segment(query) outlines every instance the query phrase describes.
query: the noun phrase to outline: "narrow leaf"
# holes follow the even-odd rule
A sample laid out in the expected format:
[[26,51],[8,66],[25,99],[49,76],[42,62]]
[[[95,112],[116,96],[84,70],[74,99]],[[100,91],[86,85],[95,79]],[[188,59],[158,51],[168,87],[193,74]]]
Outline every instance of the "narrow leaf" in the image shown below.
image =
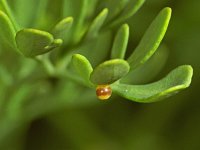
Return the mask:
[[120,14],[115,21],[114,20],[110,26],[111,26],[111,27],[121,23],[124,22],[124,21],[132,16],[138,11],[145,1],[146,0],[130,0],[126,5],[123,10]]
[[102,10],[99,15],[95,18],[90,27],[87,33],[86,38],[92,38],[98,35],[98,33],[102,26],[108,14],[108,9],[106,8]]
[[16,32],[19,28],[19,26],[15,19],[15,16],[14,18],[13,13],[9,6],[7,2],[7,0],[0,0],[0,11],[1,9],[4,13],[5,11],[5,13],[10,19],[10,20],[12,23],[15,30]]
[[158,47],[163,38],[165,34],[170,20],[171,14],[171,8],[164,8],[158,15],[154,20],[150,26],[147,30],[139,44],[131,55],[128,59],[128,61],[131,67],[131,69],[135,69],[136,68],[147,61],[154,53]]
[[[37,11],[40,7],[41,0],[28,0],[29,1],[25,0],[26,1],[22,0],[15,0],[14,2],[10,1],[11,2],[10,5],[12,5],[12,10],[14,10],[14,14],[15,18],[22,27],[34,26],[33,22],[35,21],[35,17],[39,14],[38,13]],[[43,1],[45,0],[42,0]],[[29,7],[30,6],[32,7]],[[40,14],[41,16],[41,13]]]
[[113,59],[111,60],[105,61],[95,68],[90,77],[90,80],[95,84],[101,85],[104,84],[110,84],[118,80],[128,73],[130,68],[128,63],[125,60],[121,59]]
[[123,24],[117,33],[115,37],[111,53],[111,57],[112,59],[117,58],[123,59],[125,55],[126,50],[128,42],[129,34],[129,26],[126,24],[124,24],[124,26]]
[[57,38],[65,39],[65,34],[66,36],[68,31],[72,25],[73,21],[73,18],[71,17],[67,17],[61,20],[61,21],[57,23],[52,32],[53,32],[53,35]]
[[0,42],[3,46],[4,44],[4,43],[8,45],[13,48],[16,48],[15,41],[15,31],[14,27],[12,23],[8,17],[4,12],[0,11],[0,37],[1,41]]
[[93,69],[89,61],[90,60],[86,60],[88,59],[82,55],[78,54],[74,54],[72,57],[72,62],[75,68],[75,69],[84,80],[87,85],[91,86],[92,84],[90,80],[90,74],[92,73]]
[[33,29],[23,29],[18,32],[17,31],[16,40],[17,46],[21,52],[21,53],[27,57],[32,57],[46,53],[59,46],[62,44],[62,40],[60,39],[54,39],[52,35],[49,33],[44,31]]
[[160,80],[156,82],[150,84],[142,85],[137,85],[117,84],[113,84],[112,87],[113,91],[117,94],[123,97],[133,101],[145,103],[155,102],[161,100],[161,99],[169,96],[176,93],[181,90],[186,88],[190,85],[192,76],[193,74],[193,70],[191,66],[187,65],[182,65],[184,66],[180,66],[170,72],[167,76]]
[[75,0],[73,3],[77,6],[79,6],[79,10],[75,10],[77,13],[77,15],[75,19],[76,19],[74,23],[72,36],[71,38],[73,43],[76,43],[82,38],[84,30],[83,28],[85,24],[84,23],[86,22],[84,22],[86,18],[88,9],[89,0]]

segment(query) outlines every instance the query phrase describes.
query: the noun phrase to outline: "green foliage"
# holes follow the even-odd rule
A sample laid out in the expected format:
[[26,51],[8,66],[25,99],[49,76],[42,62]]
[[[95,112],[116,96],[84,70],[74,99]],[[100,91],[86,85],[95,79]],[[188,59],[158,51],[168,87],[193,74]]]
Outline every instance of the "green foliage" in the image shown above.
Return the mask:
[[[23,140],[18,143],[26,131],[25,130],[32,121],[36,119],[54,112],[73,106],[88,106],[95,103],[95,89],[97,85],[110,85],[114,93],[126,99],[142,103],[148,103],[158,101],[188,87],[190,85],[192,77],[192,67],[188,65],[180,66],[173,70],[164,78],[155,82],[142,85],[138,85],[136,81],[143,83],[149,82],[158,74],[165,64],[168,57],[168,50],[159,46],[166,32],[171,16],[171,8],[164,8],[152,22],[139,43],[131,55],[125,54],[132,46],[133,39],[129,32],[130,25],[125,22],[132,17],[139,9],[143,4],[145,0],[119,0],[115,1],[111,0],[106,1],[96,0],[91,1],[87,0],[65,0],[61,1],[45,0],[41,1],[37,0],[18,0],[14,1],[10,0],[0,0],[0,103],[0,149],[9,149],[13,142],[20,149]],[[61,123],[55,124],[61,130],[63,130]],[[155,51],[160,48],[159,52]]]
[[15,30],[12,24],[12,23],[9,18],[4,12],[0,11],[0,28],[1,26],[0,34],[0,38],[2,43],[6,45],[6,44],[12,46],[10,47],[15,48]]
[[108,14],[108,9],[106,8],[102,10],[98,16],[94,19],[89,28],[87,32],[86,38],[92,39],[93,38],[97,36],[98,36],[99,32],[99,31],[101,28]]
[[62,44],[62,40],[60,39],[54,39],[52,35],[51,34],[47,32],[34,29],[23,29],[19,31],[18,31],[16,35],[16,42],[17,46],[22,54],[27,57],[32,57],[46,53],[61,45]]
[[67,35],[70,28],[71,27],[73,22],[73,18],[71,17],[67,17],[61,20],[61,21],[57,23],[53,29],[52,34],[53,32],[54,37],[59,38],[60,38],[64,39],[65,37],[65,35]]
[[151,57],[158,47],[164,36],[168,26],[170,20],[171,14],[171,8],[164,8],[158,15],[154,20],[147,30],[145,34],[141,40],[139,44],[130,57],[129,55],[128,62],[130,63],[131,69],[135,69],[136,68],[140,65],[144,63]]
[[128,42],[129,34],[129,26],[126,24],[124,24],[124,26],[123,24],[117,33],[114,40],[113,46],[111,52],[111,58],[119,58],[124,59],[125,54]]
[[94,69],[94,70],[91,74],[90,79],[93,83],[98,85],[111,84],[116,81],[123,77],[124,76],[129,72],[130,67],[128,63],[125,60],[121,59],[115,59],[107,61],[106,61],[102,63]]
[[112,86],[113,91],[122,96],[130,100],[136,101],[137,102],[141,102],[148,103],[158,101],[175,93],[178,93],[176,92],[186,88],[190,85],[193,72],[192,67],[190,66],[179,66],[179,67],[170,72],[167,76],[160,80],[156,82],[150,84],[144,85],[133,85],[121,84],[119,83]]
[[88,85],[92,85],[92,83],[90,81],[90,74],[92,73],[93,69],[89,61],[83,56],[79,54],[74,54],[72,58],[72,62],[76,70],[83,79],[85,80],[87,86]]

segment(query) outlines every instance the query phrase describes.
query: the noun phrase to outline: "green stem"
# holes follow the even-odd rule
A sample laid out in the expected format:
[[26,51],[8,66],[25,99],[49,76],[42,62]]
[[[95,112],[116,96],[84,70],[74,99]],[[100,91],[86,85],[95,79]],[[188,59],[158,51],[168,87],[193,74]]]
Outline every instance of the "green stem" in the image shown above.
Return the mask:
[[43,56],[45,55],[41,56],[37,56],[35,59],[42,64],[48,74],[48,75],[53,76],[55,76],[55,68],[49,59],[49,57],[47,55]]

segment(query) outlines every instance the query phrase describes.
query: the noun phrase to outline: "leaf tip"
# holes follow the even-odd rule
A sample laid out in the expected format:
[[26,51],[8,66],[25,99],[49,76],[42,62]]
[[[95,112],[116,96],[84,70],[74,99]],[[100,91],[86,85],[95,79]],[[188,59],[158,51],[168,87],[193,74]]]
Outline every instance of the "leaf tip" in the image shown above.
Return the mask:
[[172,11],[173,10],[169,7],[165,7],[164,9],[163,7],[163,12],[165,13],[170,17],[171,17]]
[[109,11],[109,9],[108,8],[104,8],[102,12],[102,14],[106,15],[105,14],[107,15]]
[[125,31],[129,30],[129,25],[126,23],[122,25],[122,27]]
[[191,83],[193,74],[193,69],[191,65],[185,65],[181,66],[184,67],[186,78],[185,82],[186,80],[185,84],[185,87],[189,87]]

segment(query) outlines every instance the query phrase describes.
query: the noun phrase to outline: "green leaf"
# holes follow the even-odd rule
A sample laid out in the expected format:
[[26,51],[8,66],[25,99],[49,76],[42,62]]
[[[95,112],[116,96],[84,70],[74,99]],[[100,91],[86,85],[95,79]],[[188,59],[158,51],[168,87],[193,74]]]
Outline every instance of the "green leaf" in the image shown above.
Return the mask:
[[143,65],[142,65],[134,70],[132,70],[128,73],[126,77],[125,77],[121,80],[123,83],[134,84],[142,84],[147,83],[156,77],[161,71],[164,67],[167,61],[169,53],[169,51],[165,45],[161,45],[151,58]]
[[[70,12],[70,17],[71,15],[74,19],[74,23],[72,28],[72,32],[71,32],[72,34],[70,38],[70,42],[74,43],[78,43],[82,37],[85,31],[84,29],[85,25],[85,21],[87,17],[88,8],[89,2],[90,4],[89,0],[75,0],[68,2],[70,1],[65,0],[64,3],[66,5],[65,9],[69,9],[70,10],[63,10],[66,11],[66,12],[63,13],[67,15],[67,11],[71,11]],[[70,8],[69,7],[70,7],[72,8]]]
[[128,59],[127,61],[128,61],[131,67],[131,69],[134,69],[143,64],[152,56],[158,47],[163,38],[165,34],[170,20],[171,14],[171,8],[164,8],[158,15],[154,20],[150,26],[147,30],[139,44],[131,55]]
[[19,26],[15,19],[15,16],[14,18],[13,13],[9,6],[7,2],[7,0],[0,0],[0,11],[1,9],[4,13],[5,11],[5,13],[10,19],[10,20],[12,23],[15,30],[16,32],[19,28]]
[[104,84],[110,84],[118,80],[128,73],[130,68],[128,63],[125,60],[121,59],[111,59],[113,60],[109,60],[102,63],[95,68],[90,77],[90,80],[95,84],[101,85]]
[[79,74],[84,80],[87,85],[91,86],[93,85],[90,80],[90,74],[92,73],[93,69],[88,59],[82,55],[78,54],[74,54],[72,57],[72,62],[76,70]]
[[107,17],[108,13],[108,9],[106,8],[104,9],[100,12],[100,13],[94,20],[89,28],[89,29],[86,36],[87,40],[89,37],[89,39],[94,37],[98,35],[98,33],[102,26],[104,22]]
[[66,39],[63,37],[66,37],[64,36],[68,34],[67,33],[70,28],[71,27],[73,22],[73,18],[71,17],[67,17],[61,20],[61,21],[57,23],[52,32],[55,37],[57,38]]
[[117,20],[114,20],[110,26],[111,26],[111,27],[121,23],[125,21],[127,19],[134,15],[139,9],[143,4],[145,1],[146,0],[130,0],[126,5],[123,10],[120,14],[116,19]]
[[115,37],[111,53],[111,58],[113,59],[118,58],[123,59],[125,55],[126,50],[128,42],[129,34],[129,26],[126,24],[124,24],[124,26],[123,24],[117,33]]
[[15,41],[15,35],[16,33],[14,27],[12,23],[8,17],[4,12],[0,11],[0,37],[1,41],[0,41],[3,45],[5,43],[13,48],[16,48]]
[[[41,8],[40,6],[42,2],[43,4],[45,0],[30,0],[26,1],[22,0],[15,0],[15,2],[10,1],[10,3],[9,3],[12,9],[13,11],[14,9],[14,14],[15,18],[22,27],[25,27],[32,26],[33,28],[35,20],[38,15],[38,13],[40,13],[39,15],[42,15],[41,12],[37,12],[39,11],[37,10]],[[32,7],[27,7],[27,6],[31,6]]]
[[32,57],[46,53],[59,46],[62,44],[62,40],[60,39],[54,39],[52,35],[49,33],[44,31],[33,29],[23,29],[18,32],[17,32],[16,36],[15,40],[16,39],[17,46],[21,52],[21,53],[27,57]]
[[106,59],[110,53],[110,49],[112,41],[112,35],[111,31],[106,31],[108,32],[101,32],[98,37],[98,40],[94,39],[93,39],[86,41],[79,46],[81,47],[76,48],[76,53],[82,54],[83,55],[87,57],[90,61],[93,66],[96,66]]
[[169,96],[176,93],[181,90],[186,88],[190,85],[192,76],[193,74],[193,70],[191,66],[187,65],[182,65],[184,66],[180,66],[170,72],[167,76],[160,80],[156,82],[150,84],[142,85],[130,85],[117,83],[112,85],[112,88],[114,92],[123,97],[133,101],[145,103],[155,102],[161,100],[161,99]]
[[109,12],[110,12],[107,19],[106,23],[112,20],[118,16],[122,11],[126,5],[129,0],[113,0],[115,1],[111,0],[108,0],[104,1],[99,1],[97,5],[98,7],[103,8],[101,7],[106,8],[108,8]]

